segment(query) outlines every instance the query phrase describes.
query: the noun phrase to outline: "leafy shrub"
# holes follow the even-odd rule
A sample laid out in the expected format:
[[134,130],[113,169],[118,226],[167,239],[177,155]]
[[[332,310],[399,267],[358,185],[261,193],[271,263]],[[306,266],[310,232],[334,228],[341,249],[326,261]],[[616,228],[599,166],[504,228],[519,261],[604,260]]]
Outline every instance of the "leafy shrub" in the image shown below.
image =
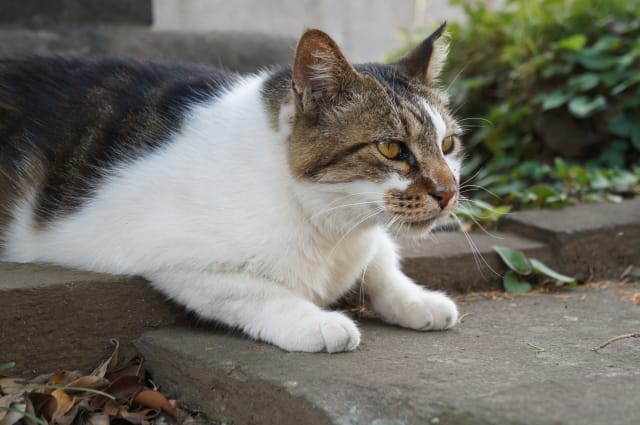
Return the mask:
[[[451,78],[447,88],[468,132],[465,139],[468,155],[466,174],[475,176],[475,184],[489,189],[499,197],[484,196],[492,203],[512,202],[517,206],[558,206],[579,202],[609,199],[615,200],[638,193],[640,146],[640,0],[507,0],[504,9],[491,10],[478,0],[450,0],[455,4],[461,5],[467,16],[466,24],[451,24],[452,44],[447,75]],[[392,54],[390,60],[404,54],[429,31],[404,31],[407,47]]]

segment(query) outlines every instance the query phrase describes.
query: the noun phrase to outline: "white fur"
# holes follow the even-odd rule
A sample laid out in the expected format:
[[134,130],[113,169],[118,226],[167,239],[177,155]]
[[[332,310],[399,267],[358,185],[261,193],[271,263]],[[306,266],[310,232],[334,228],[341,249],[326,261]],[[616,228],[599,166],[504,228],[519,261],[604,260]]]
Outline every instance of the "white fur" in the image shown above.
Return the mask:
[[436,130],[438,144],[442,141],[446,135],[447,131],[446,124],[440,113],[434,108],[426,101],[423,101],[423,105],[433,124]]
[[[446,137],[448,132],[446,124],[440,113],[425,100],[423,100],[423,105],[433,124],[436,130],[437,138],[438,143],[442,143],[443,139]],[[457,181],[459,181],[459,177],[461,170],[462,164],[458,157],[451,155],[445,155],[444,157],[447,164],[448,165]]]
[[28,197],[17,209],[7,236],[5,260],[20,262],[40,261],[111,273],[144,275],[156,288],[204,318],[216,320],[241,329],[251,336],[293,351],[352,351],[361,339],[356,325],[343,314],[321,309],[347,292],[366,269],[365,288],[372,288],[371,297],[383,317],[391,322],[418,329],[444,329],[456,323],[457,308],[442,295],[421,289],[402,274],[392,241],[382,230],[382,194],[389,188],[406,188],[409,182],[395,177],[381,185],[365,182],[337,185],[323,185],[297,182],[288,171],[286,143],[290,110],[282,109],[280,132],[275,132],[270,124],[259,92],[264,76],[248,78],[211,103],[194,107],[181,130],[175,134],[173,142],[141,159],[129,162],[111,174],[93,199],[89,200],[80,211],[52,223],[43,231],[33,227],[33,199]]

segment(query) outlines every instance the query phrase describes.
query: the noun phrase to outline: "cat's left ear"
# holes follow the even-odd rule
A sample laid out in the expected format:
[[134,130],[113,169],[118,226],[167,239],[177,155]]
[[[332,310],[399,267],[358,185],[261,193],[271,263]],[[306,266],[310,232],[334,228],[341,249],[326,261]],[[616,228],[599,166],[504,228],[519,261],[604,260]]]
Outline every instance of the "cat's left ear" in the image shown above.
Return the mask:
[[334,40],[322,31],[315,29],[309,29],[302,35],[297,47],[292,72],[292,85],[300,106],[305,113],[314,113],[322,104],[332,103],[342,94],[348,91],[353,84],[359,79],[359,74],[347,60]]
[[394,63],[404,74],[425,84],[430,85],[437,82],[446,60],[448,52],[448,43],[440,38],[445,34],[447,24],[445,21],[443,24],[414,49],[401,59]]

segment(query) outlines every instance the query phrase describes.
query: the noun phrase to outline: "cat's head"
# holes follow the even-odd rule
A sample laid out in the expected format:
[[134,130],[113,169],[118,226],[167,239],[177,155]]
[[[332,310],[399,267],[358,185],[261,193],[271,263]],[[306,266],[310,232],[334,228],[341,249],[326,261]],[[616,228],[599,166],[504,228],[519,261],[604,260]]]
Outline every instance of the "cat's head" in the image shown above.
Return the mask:
[[444,24],[405,57],[393,63],[353,65],[348,62],[335,42],[321,30],[306,31],[299,41],[292,70],[292,99],[295,106],[289,143],[289,164],[295,177],[325,194],[334,194],[326,207],[336,211],[342,208],[355,219],[389,225],[406,233],[424,233],[436,219],[449,215],[457,205],[459,197],[459,177],[461,165],[461,130],[448,108],[447,96],[438,88],[438,78],[446,57],[447,45],[440,40],[445,28]]

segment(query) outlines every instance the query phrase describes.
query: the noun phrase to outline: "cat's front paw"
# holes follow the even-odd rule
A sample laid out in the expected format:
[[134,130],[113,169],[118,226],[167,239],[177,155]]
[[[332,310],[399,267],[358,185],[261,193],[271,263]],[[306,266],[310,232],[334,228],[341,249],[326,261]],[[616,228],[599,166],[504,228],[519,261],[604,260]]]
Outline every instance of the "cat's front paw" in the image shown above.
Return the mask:
[[360,343],[360,332],[355,324],[352,320],[340,313],[322,311],[296,324],[295,329],[288,329],[288,335],[282,337],[280,341],[272,341],[277,345],[286,350],[291,351],[316,352],[325,351],[331,353],[350,351],[354,350]]
[[458,317],[458,310],[454,302],[448,297],[442,293],[424,290],[419,290],[401,297],[388,297],[374,304],[373,309],[380,314],[384,320],[390,323],[409,328],[422,331],[435,330],[444,330],[452,327],[457,323]]

